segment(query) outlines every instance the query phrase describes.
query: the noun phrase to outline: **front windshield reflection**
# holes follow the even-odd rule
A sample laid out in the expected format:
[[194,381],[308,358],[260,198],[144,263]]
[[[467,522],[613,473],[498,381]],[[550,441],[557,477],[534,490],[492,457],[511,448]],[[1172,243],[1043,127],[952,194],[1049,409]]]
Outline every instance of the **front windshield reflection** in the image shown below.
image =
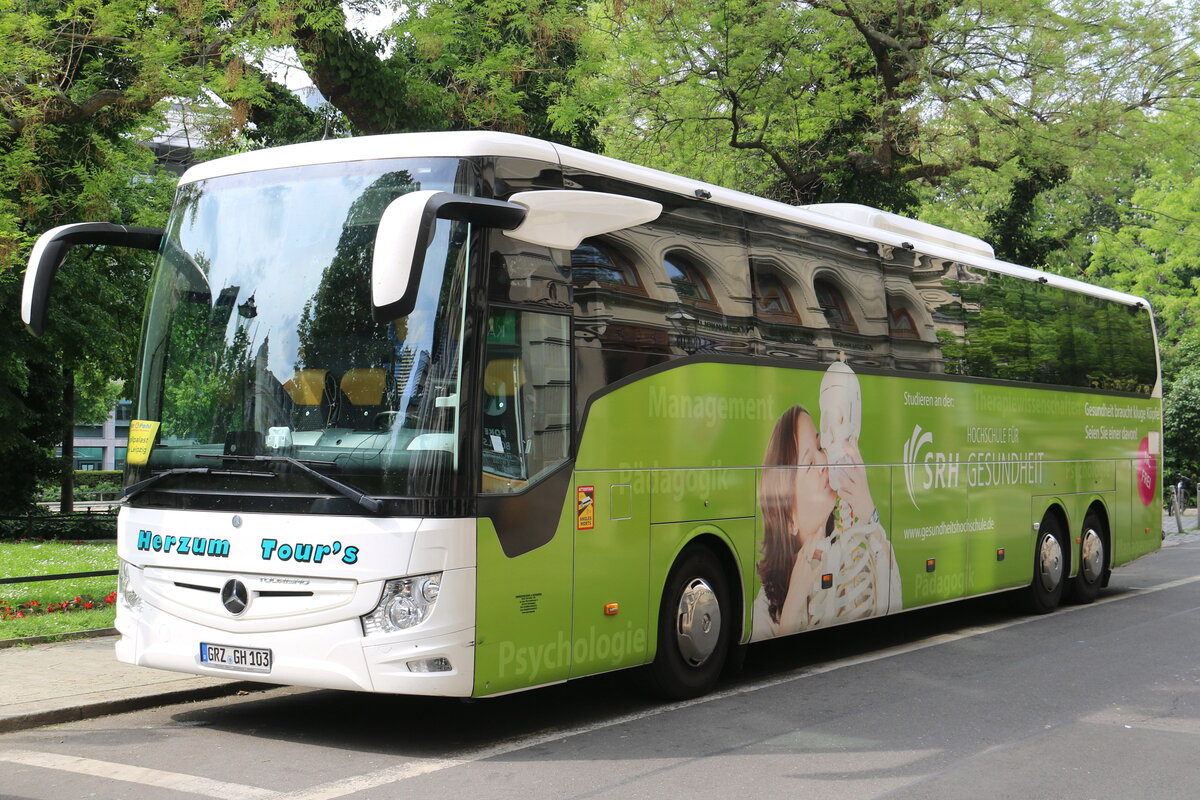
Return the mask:
[[[466,192],[463,164],[452,160],[399,160],[295,168],[224,177],[181,187],[152,291],[142,361],[139,418],[160,422],[159,438],[148,463],[150,470],[211,464],[213,455],[284,455],[334,463],[321,470],[352,477],[359,488],[385,494],[423,494],[437,489],[428,474],[453,470],[456,459],[457,404],[463,289],[468,258],[465,224],[440,221],[427,254],[416,309],[405,318],[381,322],[372,320],[370,272],[375,231],[382,211],[399,195],[423,189]],[[284,469],[270,491],[316,491],[311,479]],[[171,487],[206,481],[197,477],[181,477]]]

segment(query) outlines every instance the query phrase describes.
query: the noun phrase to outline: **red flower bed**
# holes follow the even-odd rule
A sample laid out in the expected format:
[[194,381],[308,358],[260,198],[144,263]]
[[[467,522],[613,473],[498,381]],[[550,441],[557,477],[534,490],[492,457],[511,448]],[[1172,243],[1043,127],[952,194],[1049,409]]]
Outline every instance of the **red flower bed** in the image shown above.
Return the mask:
[[39,601],[34,600],[12,606],[6,603],[0,602],[0,621],[17,618],[22,618],[54,613],[66,613],[83,610],[98,610],[106,608],[116,603],[117,592],[113,591],[102,599],[95,599],[90,595],[77,596],[72,599],[47,604],[43,606]]

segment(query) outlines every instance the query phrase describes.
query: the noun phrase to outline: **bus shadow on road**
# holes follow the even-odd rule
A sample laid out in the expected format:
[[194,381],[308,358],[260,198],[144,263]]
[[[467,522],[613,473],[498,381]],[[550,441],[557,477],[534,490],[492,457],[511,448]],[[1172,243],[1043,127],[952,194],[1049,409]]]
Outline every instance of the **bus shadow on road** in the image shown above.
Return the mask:
[[[703,703],[666,704],[647,693],[636,669],[591,677],[511,695],[477,700],[372,694],[330,690],[279,689],[267,694],[211,701],[172,716],[179,725],[208,727],[250,736],[412,758],[445,758],[485,751],[506,742],[535,739],[556,732],[593,730]],[[945,635],[1025,619],[1011,594],[998,594],[750,645],[742,668],[727,676],[707,702],[720,703],[735,695],[794,679],[839,661],[860,658]],[[1111,589],[1103,597],[1130,590]]]

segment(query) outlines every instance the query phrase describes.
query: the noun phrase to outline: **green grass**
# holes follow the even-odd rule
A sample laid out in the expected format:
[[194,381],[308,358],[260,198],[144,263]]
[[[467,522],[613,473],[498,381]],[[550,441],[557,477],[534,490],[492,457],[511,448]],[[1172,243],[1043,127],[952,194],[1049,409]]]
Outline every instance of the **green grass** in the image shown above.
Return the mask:
[[[117,569],[116,545],[112,542],[0,542],[0,578]],[[14,608],[23,603],[37,601],[42,607],[90,595],[95,600],[101,600],[116,589],[116,576],[0,585],[0,607],[7,605]],[[0,639],[6,639],[57,634],[112,626],[116,607],[110,606],[103,609],[69,611],[0,620]]]

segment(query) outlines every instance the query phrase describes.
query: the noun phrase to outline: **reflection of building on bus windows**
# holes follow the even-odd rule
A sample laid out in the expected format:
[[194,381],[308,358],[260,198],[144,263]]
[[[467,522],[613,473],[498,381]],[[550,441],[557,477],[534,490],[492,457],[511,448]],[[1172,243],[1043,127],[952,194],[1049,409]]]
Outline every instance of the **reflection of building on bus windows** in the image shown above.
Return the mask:
[[814,290],[820,307],[829,326],[836,330],[854,333],[858,332],[858,328],[840,289],[827,279],[816,279],[814,283]]
[[888,304],[888,328],[889,334],[892,338],[919,339],[920,335],[915,322],[910,312],[902,306],[897,304],[889,297]]
[[892,366],[898,370],[942,373],[945,369],[937,327],[939,321],[932,317],[924,302],[915,298],[909,293],[889,293],[886,298],[888,331],[891,343]]
[[778,275],[760,268],[754,268],[752,273],[755,313],[760,318],[775,322],[780,322],[797,325],[802,324],[792,296]]
[[666,254],[663,258],[663,265],[680,301],[691,306],[713,310],[718,309],[711,289],[703,273],[690,258],[677,250]]
[[770,357],[818,360],[817,329],[804,325],[795,297],[803,298],[798,286],[790,280],[784,278],[784,267],[775,262],[755,258],[750,261],[751,288],[756,326],[762,352]]
[[637,271],[632,262],[613,247],[607,244],[593,240],[586,240],[571,252],[571,267],[572,283],[578,286],[586,286],[594,281],[600,285],[640,293],[644,293]]

